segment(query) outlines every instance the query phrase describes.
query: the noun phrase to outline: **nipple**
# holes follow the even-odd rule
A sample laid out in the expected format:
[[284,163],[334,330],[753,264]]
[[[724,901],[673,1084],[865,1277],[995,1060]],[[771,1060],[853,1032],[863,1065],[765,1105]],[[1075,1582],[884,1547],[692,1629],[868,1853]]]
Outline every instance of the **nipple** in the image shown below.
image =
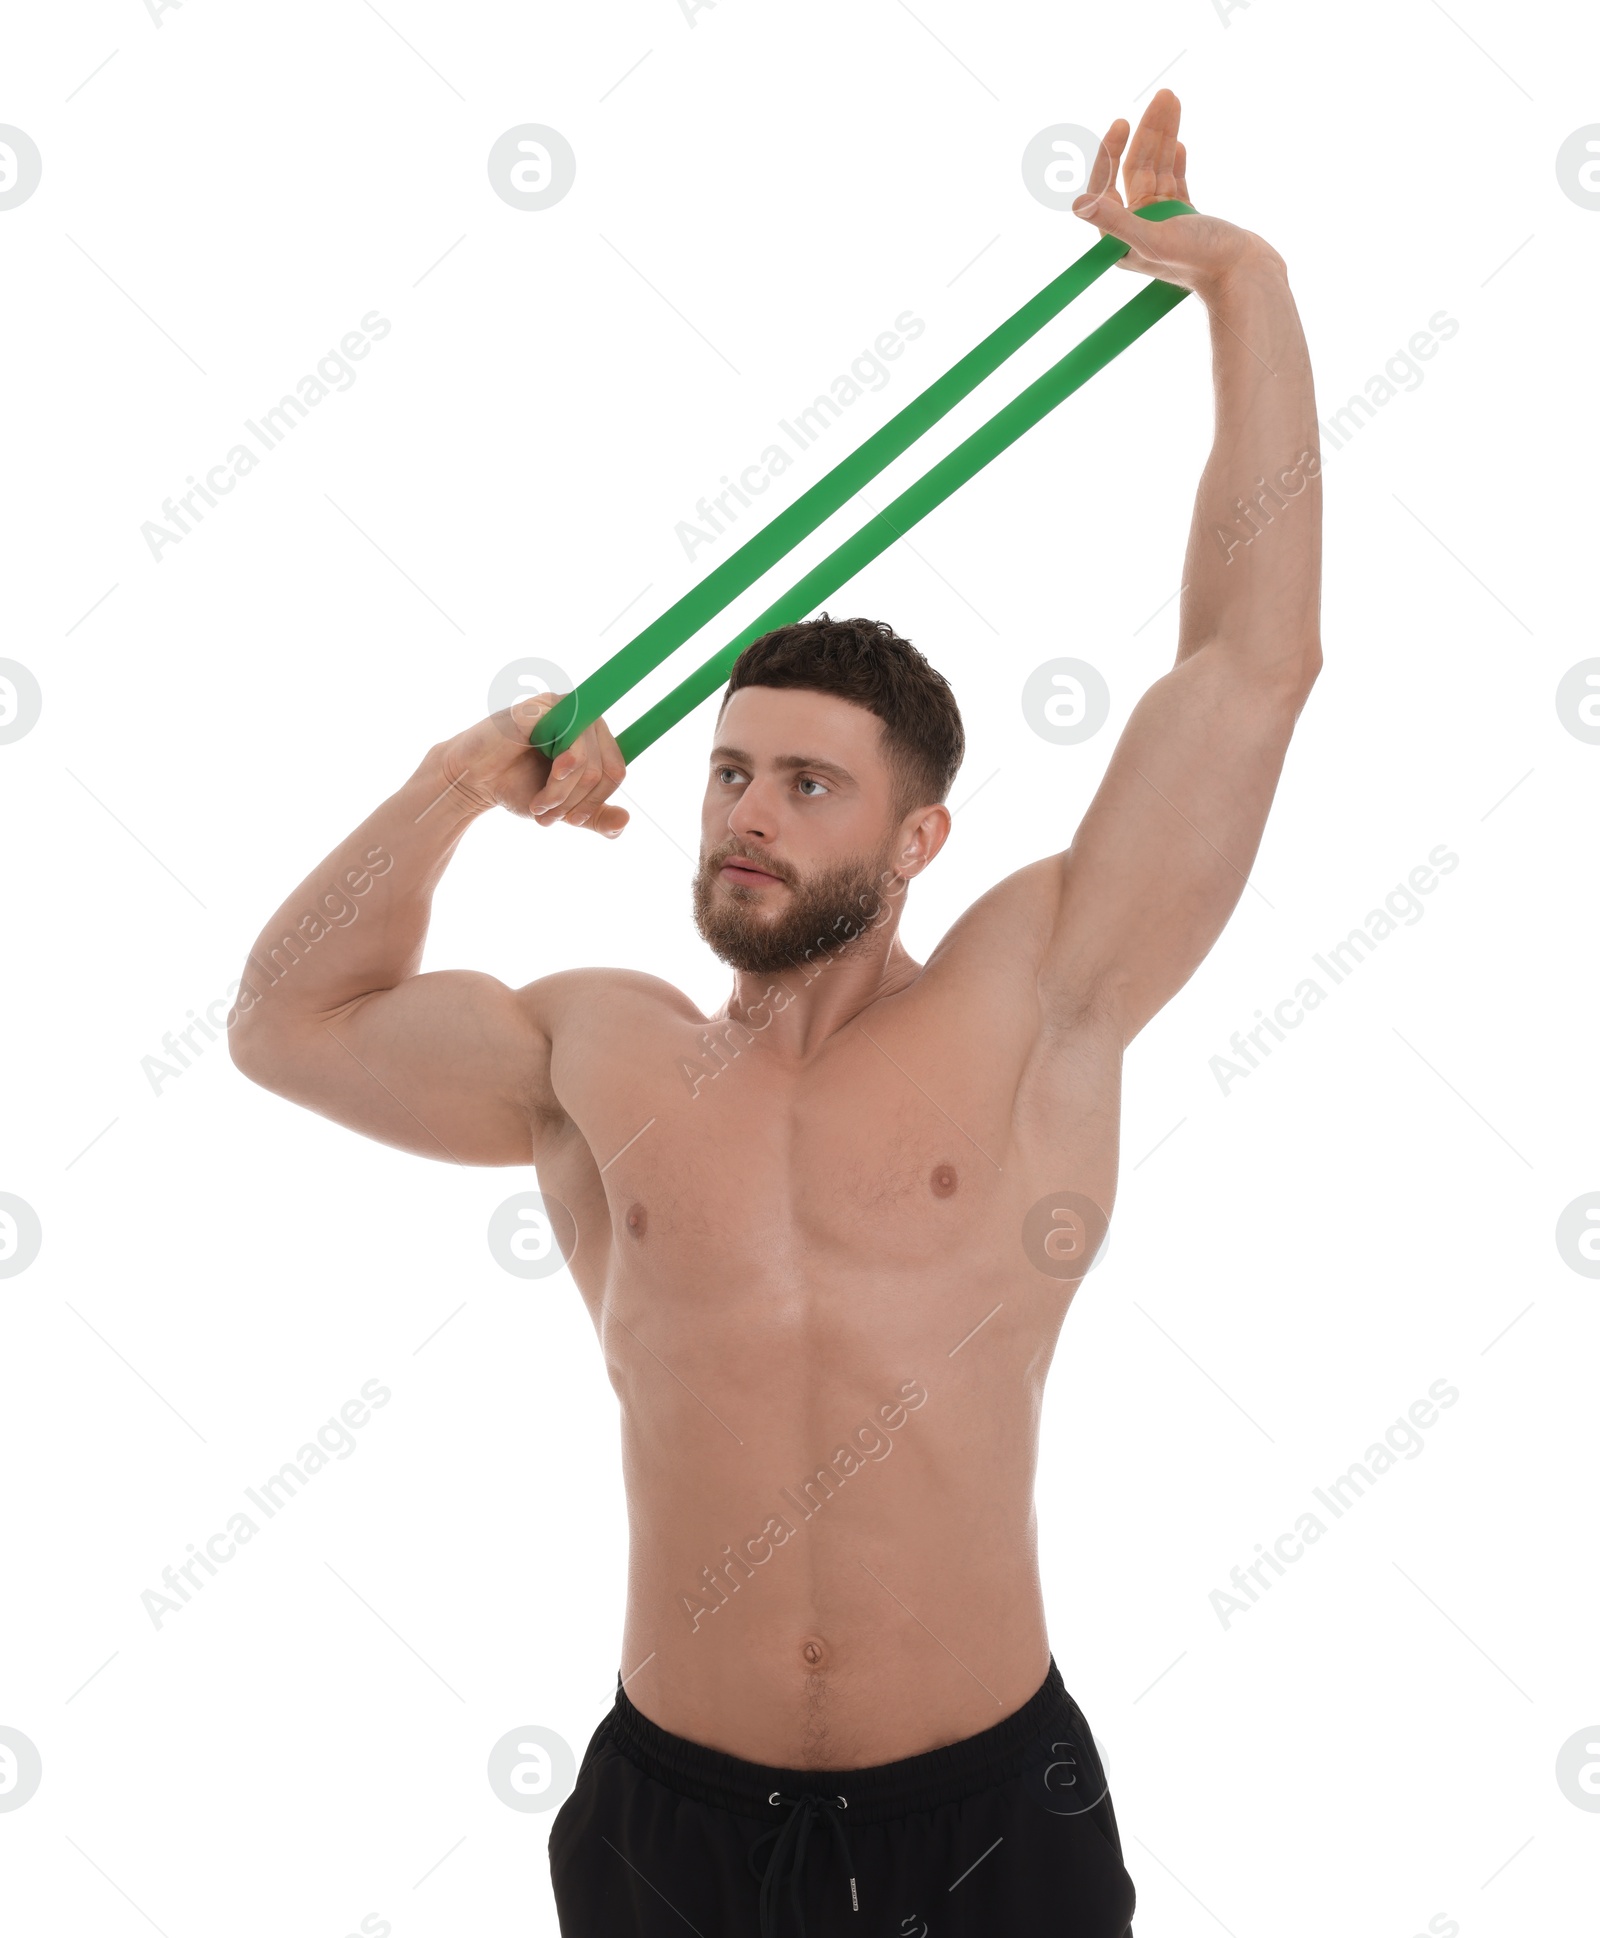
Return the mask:
[[626,1215],[626,1224],[629,1231],[637,1238],[643,1239],[647,1230],[648,1215],[645,1207],[638,1202],[631,1206]]
[[953,1166],[948,1163],[941,1163],[933,1170],[930,1181],[934,1195],[941,1198],[947,1198],[953,1195],[957,1188],[957,1174]]

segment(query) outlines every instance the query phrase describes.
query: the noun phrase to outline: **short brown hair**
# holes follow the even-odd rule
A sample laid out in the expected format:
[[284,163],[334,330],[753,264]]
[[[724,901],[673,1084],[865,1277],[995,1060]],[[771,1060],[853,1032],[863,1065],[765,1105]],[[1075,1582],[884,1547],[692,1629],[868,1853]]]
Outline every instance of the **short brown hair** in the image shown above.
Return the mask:
[[777,628],[747,646],[735,662],[722,705],[741,687],[796,688],[834,694],[873,713],[881,723],[885,755],[894,777],[895,814],[946,799],[965,754],[964,730],[954,695],[947,681],[919,651],[884,622],[858,618],[834,620],[825,611],[818,617]]

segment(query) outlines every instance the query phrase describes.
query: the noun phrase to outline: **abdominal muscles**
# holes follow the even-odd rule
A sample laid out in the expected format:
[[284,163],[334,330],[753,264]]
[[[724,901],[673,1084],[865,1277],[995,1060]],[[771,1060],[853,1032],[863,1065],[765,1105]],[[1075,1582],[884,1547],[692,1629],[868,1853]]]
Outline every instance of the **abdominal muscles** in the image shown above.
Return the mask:
[[[629,1594],[621,1670],[630,1699],[663,1727],[730,1753],[785,1768],[849,1768],[910,1754],[985,1728],[1028,1698],[1047,1667],[1035,1556],[1032,1499],[1039,1395],[1062,1301],[1017,1296],[1015,1266],[955,1221],[933,1236],[917,1225],[902,1248],[814,1229],[784,1245],[759,1217],[714,1234],[640,1197],[625,1209],[599,1328],[620,1407],[630,1526]],[[964,1180],[947,1160],[926,1166],[919,1180],[929,1218],[959,1203]]]

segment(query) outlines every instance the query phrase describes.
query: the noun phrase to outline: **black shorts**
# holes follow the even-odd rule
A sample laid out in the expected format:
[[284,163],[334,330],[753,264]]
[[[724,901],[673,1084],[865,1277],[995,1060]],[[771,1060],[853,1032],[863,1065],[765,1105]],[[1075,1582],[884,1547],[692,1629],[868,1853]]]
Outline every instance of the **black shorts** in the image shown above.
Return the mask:
[[973,1737],[892,1763],[835,1772],[762,1766],[682,1739],[644,1718],[622,1689],[588,1743],[573,1791],[552,1822],[548,1851],[562,1938],[832,1938],[1045,1938],[1130,1938],[1136,1891],[1123,1863],[1111,1800],[1093,1739],[1052,1658],[1045,1682],[1023,1708]]

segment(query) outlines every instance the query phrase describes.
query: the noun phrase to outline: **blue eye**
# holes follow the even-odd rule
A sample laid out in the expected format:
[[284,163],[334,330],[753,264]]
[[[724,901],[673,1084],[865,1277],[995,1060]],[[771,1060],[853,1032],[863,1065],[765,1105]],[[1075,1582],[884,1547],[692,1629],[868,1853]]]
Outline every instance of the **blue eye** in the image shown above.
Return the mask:
[[798,784],[799,786],[804,787],[809,786],[818,788],[825,792],[827,791],[825,785],[812,777],[802,777]]

